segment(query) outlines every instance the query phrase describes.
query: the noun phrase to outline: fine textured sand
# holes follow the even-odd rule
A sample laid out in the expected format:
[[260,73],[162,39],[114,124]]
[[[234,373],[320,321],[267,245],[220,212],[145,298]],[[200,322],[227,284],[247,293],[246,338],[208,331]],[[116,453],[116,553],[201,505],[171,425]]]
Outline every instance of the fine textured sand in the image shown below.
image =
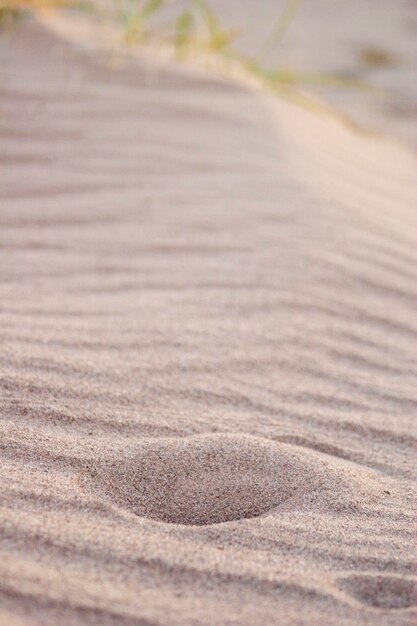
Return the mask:
[[86,53],[29,21],[0,52],[0,269],[1,397],[0,622],[2,626],[161,625],[409,625],[416,619],[415,518],[416,315],[417,230],[414,156],[393,143],[352,132],[333,116],[324,117],[233,84],[170,64],[158,69],[147,62]]

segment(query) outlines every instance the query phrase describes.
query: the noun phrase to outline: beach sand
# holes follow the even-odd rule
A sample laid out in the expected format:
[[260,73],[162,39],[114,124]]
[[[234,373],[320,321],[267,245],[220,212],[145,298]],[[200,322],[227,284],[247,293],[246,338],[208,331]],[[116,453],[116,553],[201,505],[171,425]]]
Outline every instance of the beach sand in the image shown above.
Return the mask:
[[0,622],[1,626],[156,625],[411,625],[416,618],[415,518],[417,218],[416,158],[399,144],[352,130],[335,115],[321,115],[223,79],[171,63],[159,67],[143,59],[125,59],[84,51],[29,20],[0,51],[0,325],[1,347]]

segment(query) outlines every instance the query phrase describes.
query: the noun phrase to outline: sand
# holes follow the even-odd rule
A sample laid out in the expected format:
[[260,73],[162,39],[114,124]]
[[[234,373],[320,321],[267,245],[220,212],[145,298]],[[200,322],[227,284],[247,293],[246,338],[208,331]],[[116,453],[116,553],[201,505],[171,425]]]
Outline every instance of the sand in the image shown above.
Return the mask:
[[417,220],[416,157],[396,143],[353,131],[334,115],[322,116],[244,87],[173,63],[157,67],[144,58],[127,60],[82,50],[29,20],[1,50],[0,83],[0,323],[1,343],[0,624],[4,626],[135,625],[409,625],[416,619],[415,517]]

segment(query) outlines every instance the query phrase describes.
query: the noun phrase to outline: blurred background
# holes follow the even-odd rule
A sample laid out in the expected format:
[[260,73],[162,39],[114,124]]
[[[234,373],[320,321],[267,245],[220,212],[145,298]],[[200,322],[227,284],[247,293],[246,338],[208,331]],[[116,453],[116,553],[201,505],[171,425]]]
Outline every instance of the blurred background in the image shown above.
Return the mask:
[[[162,39],[169,32],[172,38],[194,36],[199,29],[210,31],[211,18],[221,26],[220,39],[225,36],[227,41],[221,52],[229,45],[249,59],[253,59],[262,70],[278,72],[282,81],[305,88],[367,129],[396,137],[414,148],[417,146],[417,0],[143,0],[0,0],[0,25],[2,7],[34,6],[39,9],[49,5],[60,6],[69,4],[81,13],[95,15],[97,20],[104,15],[118,18],[136,39],[135,43],[141,43],[150,32]],[[218,40],[214,46],[219,52]]]
[[[356,79],[364,83],[361,89],[344,86],[333,86],[313,80],[308,87],[361,123],[377,131],[394,135],[417,148],[417,0],[301,0],[290,3],[285,0],[210,0],[210,4],[217,12],[225,26],[238,30],[240,34],[235,44],[252,56],[261,56],[263,62],[271,67]],[[278,18],[287,8],[288,16],[285,32],[278,34],[277,41],[270,37]]]

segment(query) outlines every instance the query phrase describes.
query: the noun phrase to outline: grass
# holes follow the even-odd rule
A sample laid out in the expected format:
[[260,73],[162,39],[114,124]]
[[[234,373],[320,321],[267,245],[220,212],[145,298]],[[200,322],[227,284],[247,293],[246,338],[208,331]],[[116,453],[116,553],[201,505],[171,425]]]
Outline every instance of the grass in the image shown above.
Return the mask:
[[[245,56],[234,45],[240,34],[238,30],[224,28],[220,18],[205,0],[189,0],[181,3],[176,0],[116,0],[116,16],[123,29],[125,41],[129,44],[153,44],[171,47],[179,60],[184,60],[203,55],[209,55],[218,59],[224,64],[228,63],[255,79],[265,87],[274,91],[282,91],[301,85],[312,85],[326,87],[356,89],[370,89],[369,85],[357,80],[333,75],[316,74],[287,68],[269,69],[258,59]],[[262,49],[265,52],[280,43],[292,24],[303,0],[288,0]],[[177,15],[170,19],[167,24],[154,25],[153,19],[157,14],[164,15],[164,9],[178,7]]]
[[8,30],[16,24],[19,20],[21,16],[21,11],[12,7],[0,6],[0,30]]
[[265,42],[262,48],[263,52],[268,51],[280,43],[289,29],[295,18],[301,5],[302,0],[288,0],[288,1],[271,32],[271,33]]
[[[117,0],[113,0],[113,9],[106,17],[91,0],[0,0],[0,29],[15,23],[19,16],[28,10],[41,10],[48,7],[68,8],[85,11],[114,20],[120,25],[125,43],[129,45],[154,45],[170,49],[179,60],[184,61],[203,56],[219,61],[225,68],[229,67],[247,75],[268,90],[290,96],[295,88],[301,85],[309,85],[356,89],[370,89],[369,85],[356,80],[332,75],[326,75],[281,68],[272,70],[264,66],[260,60],[246,56],[237,49],[234,44],[239,35],[237,30],[225,28],[218,16],[206,0]],[[288,0],[263,47],[264,52],[279,44],[289,29],[300,7],[302,0]],[[161,21],[168,16],[167,22]]]

